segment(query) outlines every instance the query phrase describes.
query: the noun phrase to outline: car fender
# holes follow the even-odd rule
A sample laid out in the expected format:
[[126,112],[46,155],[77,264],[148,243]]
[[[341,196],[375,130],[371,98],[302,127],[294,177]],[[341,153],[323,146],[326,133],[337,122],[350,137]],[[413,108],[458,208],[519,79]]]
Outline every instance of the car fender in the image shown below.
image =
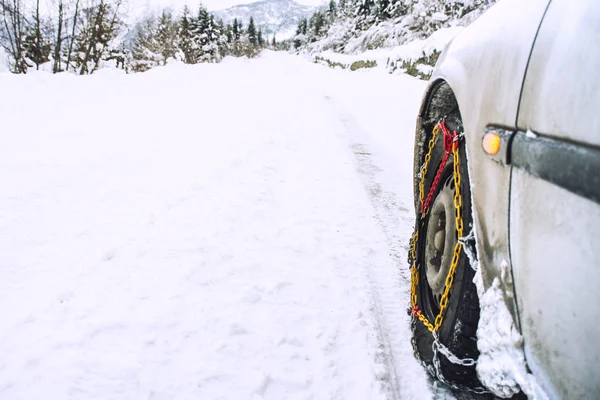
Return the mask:
[[[445,87],[440,93],[454,97],[462,117],[472,198],[474,227],[465,227],[465,235],[473,229],[475,237],[479,271],[476,278],[482,311],[477,341],[492,331],[491,337],[502,331],[500,327],[508,318],[517,333],[521,331],[511,263],[509,232],[511,172],[510,168],[495,161],[482,150],[482,136],[489,125],[515,130],[522,87],[534,41],[549,0],[532,0],[524,3],[519,0],[501,0],[489,9],[477,20],[457,34],[440,56],[424,95],[417,121],[417,131],[415,139],[415,195],[419,169],[418,160],[423,160],[425,130],[451,110],[440,98],[438,91]],[[494,365],[493,354],[512,351],[523,345],[518,338],[513,342],[504,340],[498,345],[498,338],[488,339],[492,346],[508,346],[504,348],[495,348],[479,357],[478,372],[483,383],[498,396],[505,397],[521,389],[531,395],[538,391],[533,378],[528,375],[522,350],[516,352],[507,365]],[[493,299],[502,299],[504,304],[484,305],[490,299],[482,299],[486,293],[493,293]],[[505,374],[514,375],[506,379]]]
[[[484,130],[490,124],[511,129],[516,127],[519,99],[529,57],[538,27],[547,5],[548,0],[534,0],[523,3],[519,0],[501,0],[489,9],[477,20],[457,34],[440,56],[426,90],[419,115],[416,143],[422,150],[423,136],[421,126],[427,119],[431,119],[431,100],[441,82],[445,82],[451,89],[458,103],[463,122],[473,201],[473,213],[478,256],[485,289],[489,288],[496,277],[500,279],[504,293],[509,296],[505,300],[516,323],[518,319],[516,303],[512,295],[514,291],[510,272],[509,225],[509,209],[510,169],[494,161],[482,151],[481,141]],[[513,18],[502,18],[507,13],[512,13]],[[520,13],[514,13],[514,9],[520,9]]]

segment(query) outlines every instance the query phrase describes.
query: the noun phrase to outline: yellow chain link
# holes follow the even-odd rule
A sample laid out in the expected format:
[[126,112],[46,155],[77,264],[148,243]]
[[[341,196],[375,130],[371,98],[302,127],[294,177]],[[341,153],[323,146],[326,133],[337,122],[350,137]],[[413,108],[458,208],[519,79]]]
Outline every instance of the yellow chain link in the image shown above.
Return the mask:
[[[416,287],[418,282],[419,276],[416,266],[417,265],[413,265],[411,269],[411,302],[413,309],[415,309],[417,302]],[[429,331],[433,332],[435,328],[428,320],[423,313],[420,312],[416,315],[420,321],[429,329]]]
[[434,128],[432,132],[432,136],[428,144],[428,151],[425,156],[425,160],[423,166],[421,170],[421,175],[419,187],[420,197],[420,203],[422,204],[424,200],[424,187],[425,177],[427,173],[429,163],[431,159],[431,154],[434,147],[436,138],[440,130],[440,126],[438,123]]
[[[446,278],[444,292],[440,301],[440,310],[432,325],[422,312],[418,312],[416,315],[421,322],[432,332],[437,332],[442,325],[444,316],[448,303],[449,293],[454,281],[455,272],[459,261],[462,248],[462,243],[457,241],[453,253],[450,269]],[[459,167],[459,163],[460,159],[458,146],[454,146],[452,151],[454,163],[453,167],[455,192],[454,203],[456,214],[456,229],[459,240],[463,235],[463,222],[461,213],[462,203],[462,197],[460,191],[461,177]],[[413,263],[411,270],[411,304],[413,311],[418,309],[417,304],[417,288],[419,277],[416,262],[416,253],[418,238],[418,230],[414,231],[411,252]],[[433,129],[428,151],[425,157],[425,161],[421,170],[420,191],[420,201],[423,202],[424,198],[424,183],[425,177],[431,157],[431,153],[434,146],[435,139],[440,130],[439,124]],[[422,220],[426,215],[428,210],[425,210],[424,215],[421,216]]]

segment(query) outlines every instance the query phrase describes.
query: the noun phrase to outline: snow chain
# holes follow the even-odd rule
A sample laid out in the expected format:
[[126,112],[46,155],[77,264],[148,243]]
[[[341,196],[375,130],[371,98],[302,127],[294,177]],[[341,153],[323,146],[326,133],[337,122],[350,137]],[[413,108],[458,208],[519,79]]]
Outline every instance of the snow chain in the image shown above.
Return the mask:
[[[459,137],[455,131],[452,135],[445,124],[444,119],[434,127],[424,162],[420,172],[419,194],[421,205],[421,212],[420,219],[422,228],[429,209],[430,203],[439,181],[443,169],[449,156],[453,155],[453,175],[455,191],[454,202],[456,214],[456,229],[458,238],[463,237],[462,200],[460,192],[461,177],[459,169]],[[449,293],[454,281],[454,276],[459,260],[463,244],[458,240],[454,248],[450,269],[445,281],[445,286],[440,303],[440,310],[432,324],[417,306],[417,289],[419,278],[416,253],[420,229],[417,225],[411,241],[411,247],[409,257],[411,268],[411,299],[412,315],[419,320],[437,337],[437,332],[442,325],[445,311],[448,305]],[[444,136],[444,147],[445,153],[428,193],[425,199],[425,178],[431,159],[431,154],[440,130]]]
[[[468,366],[472,366],[476,365],[476,360],[472,358],[466,358],[462,359],[453,354],[446,346],[441,343],[437,334],[434,334],[434,340],[432,344],[432,348],[434,356],[437,359],[438,352],[444,355],[451,363],[459,365]],[[442,374],[438,374],[439,377]]]

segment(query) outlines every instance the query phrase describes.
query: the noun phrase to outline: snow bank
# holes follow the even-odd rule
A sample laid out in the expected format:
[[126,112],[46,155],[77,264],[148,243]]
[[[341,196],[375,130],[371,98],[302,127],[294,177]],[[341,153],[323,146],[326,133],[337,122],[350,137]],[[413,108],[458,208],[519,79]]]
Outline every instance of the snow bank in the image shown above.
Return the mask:
[[[445,47],[463,28],[461,27],[452,27],[438,30],[426,39],[418,39],[404,45],[397,46],[390,48],[381,48],[367,51],[357,54],[344,54],[331,51],[326,51],[317,53],[312,56],[313,60],[321,59],[340,64],[344,68],[349,68],[354,62],[371,60],[376,61],[378,67],[390,69],[391,63],[395,64],[402,61],[415,61],[424,56],[430,56],[434,51],[441,52]],[[425,71],[427,68],[421,67]]]
[[[519,332],[505,303],[499,279],[495,278],[490,287],[484,291],[481,273],[478,268],[474,281],[477,287],[480,300],[480,320],[477,331],[479,355],[477,366],[477,373],[482,383],[497,396],[508,399],[522,390],[531,400],[549,400],[532,374],[528,373],[523,348],[523,339]],[[509,273],[508,264],[504,264],[502,268],[503,274]]]

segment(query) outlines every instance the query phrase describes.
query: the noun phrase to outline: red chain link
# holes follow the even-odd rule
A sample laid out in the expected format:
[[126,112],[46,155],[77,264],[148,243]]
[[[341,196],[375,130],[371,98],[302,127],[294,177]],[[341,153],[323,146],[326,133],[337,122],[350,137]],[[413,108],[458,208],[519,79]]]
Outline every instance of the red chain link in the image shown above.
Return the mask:
[[417,318],[422,314],[422,312],[416,304],[412,309],[411,312],[412,315]]
[[452,135],[446,125],[443,119],[439,124],[440,128],[444,135],[444,148],[445,154],[442,159],[434,179],[427,196],[426,200],[422,203],[421,208],[421,214],[423,214],[428,210],[435,191],[439,183],[440,178],[443,170],[447,162],[449,155],[458,144],[458,142],[456,139],[457,135],[456,130]]

